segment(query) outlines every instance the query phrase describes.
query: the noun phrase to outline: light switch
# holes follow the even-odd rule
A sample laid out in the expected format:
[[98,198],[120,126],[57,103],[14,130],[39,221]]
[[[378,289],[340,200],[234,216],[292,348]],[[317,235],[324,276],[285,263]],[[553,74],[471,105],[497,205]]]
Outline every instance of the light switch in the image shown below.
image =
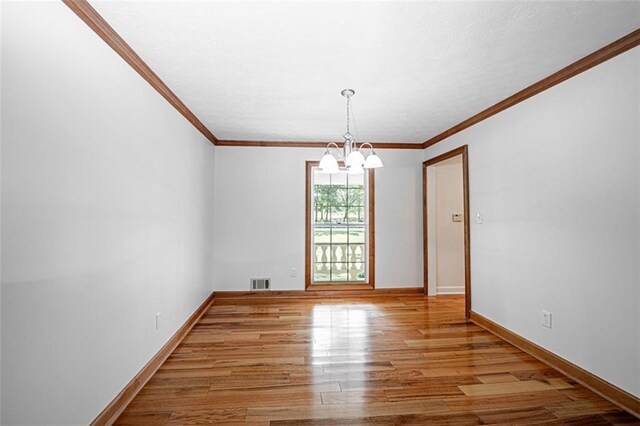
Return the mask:
[[462,222],[463,218],[463,214],[461,213],[452,213],[452,221],[455,222]]
[[478,212],[476,218],[476,223],[478,224],[482,224],[483,222],[483,214],[482,212]]
[[550,312],[546,311],[542,311],[542,322],[541,320],[542,325],[548,328],[552,328],[552,315]]

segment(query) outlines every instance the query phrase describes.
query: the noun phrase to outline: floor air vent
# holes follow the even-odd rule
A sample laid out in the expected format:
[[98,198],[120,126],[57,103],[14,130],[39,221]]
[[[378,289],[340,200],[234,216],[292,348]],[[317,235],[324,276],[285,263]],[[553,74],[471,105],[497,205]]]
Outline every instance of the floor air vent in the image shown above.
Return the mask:
[[251,287],[250,285],[250,290],[270,290],[270,278],[252,278],[250,279]]

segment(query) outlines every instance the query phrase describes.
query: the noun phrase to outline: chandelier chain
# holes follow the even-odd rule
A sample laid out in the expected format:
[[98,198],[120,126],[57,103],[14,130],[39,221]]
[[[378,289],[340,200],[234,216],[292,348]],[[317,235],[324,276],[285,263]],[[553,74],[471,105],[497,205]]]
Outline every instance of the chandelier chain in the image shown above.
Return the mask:
[[346,114],[346,122],[347,134],[350,134],[350,96],[347,97]]

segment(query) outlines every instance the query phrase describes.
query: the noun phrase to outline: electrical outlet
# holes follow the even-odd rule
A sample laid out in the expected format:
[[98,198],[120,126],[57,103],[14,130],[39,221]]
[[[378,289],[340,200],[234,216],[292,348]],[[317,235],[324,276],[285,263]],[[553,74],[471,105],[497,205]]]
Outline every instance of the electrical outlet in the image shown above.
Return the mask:
[[295,278],[297,274],[297,272],[296,268],[291,268],[290,276],[291,278]]
[[551,313],[546,311],[542,311],[542,325],[548,328],[552,328],[552,315]]
[[162,312],[157,312],[155,316],[155,326],[156,330],[159,330],[161,327],[161,316]]

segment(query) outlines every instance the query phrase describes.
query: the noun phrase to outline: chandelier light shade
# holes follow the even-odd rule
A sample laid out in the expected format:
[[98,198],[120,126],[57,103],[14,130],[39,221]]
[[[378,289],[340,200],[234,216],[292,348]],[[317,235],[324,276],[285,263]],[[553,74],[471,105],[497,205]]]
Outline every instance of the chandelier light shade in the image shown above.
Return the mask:
[[360,175],[364,173],[364,170],[362,165],[357,163],[348,168],[347,174],[350,175]]
[[[351,89],[345,89],[340,92],[347,99],[346,104],[347,119],[346,120],[346,132],[343,136],[344,140],[342,152],[340,152],[338,145],[332,142],[328,144],[325,152],[320,162],[319,166],[323,173],[333,174],[339,171],[338,161],[344,161],[348,174],[353,175],[359,175],[364,173],[364,169],[383,168],[383,162],[376,154],[371,143],[361,143],[358,148],[354,137],[350,132],[350,99],[356,92]],[[363,152],[363,148],[369,148],[366,158]]]
[[353,150],[347,157],[345,163],[346,166],[363,165],[365,161],[365,159],[361,152],[358,150]]
[[379,168],[383,167],[383,164],[381,159],[376,155],[374,151],[372,151],[372,152],[366,159],[364,163],[364,168],[370,169],[371,168]]
[[338,164],[336,158],[332,155],[330,154],[329,149],[327,149],[321,160],[319,165],[321,169],[325,170],[326,169],[336,169],[338,168]]

